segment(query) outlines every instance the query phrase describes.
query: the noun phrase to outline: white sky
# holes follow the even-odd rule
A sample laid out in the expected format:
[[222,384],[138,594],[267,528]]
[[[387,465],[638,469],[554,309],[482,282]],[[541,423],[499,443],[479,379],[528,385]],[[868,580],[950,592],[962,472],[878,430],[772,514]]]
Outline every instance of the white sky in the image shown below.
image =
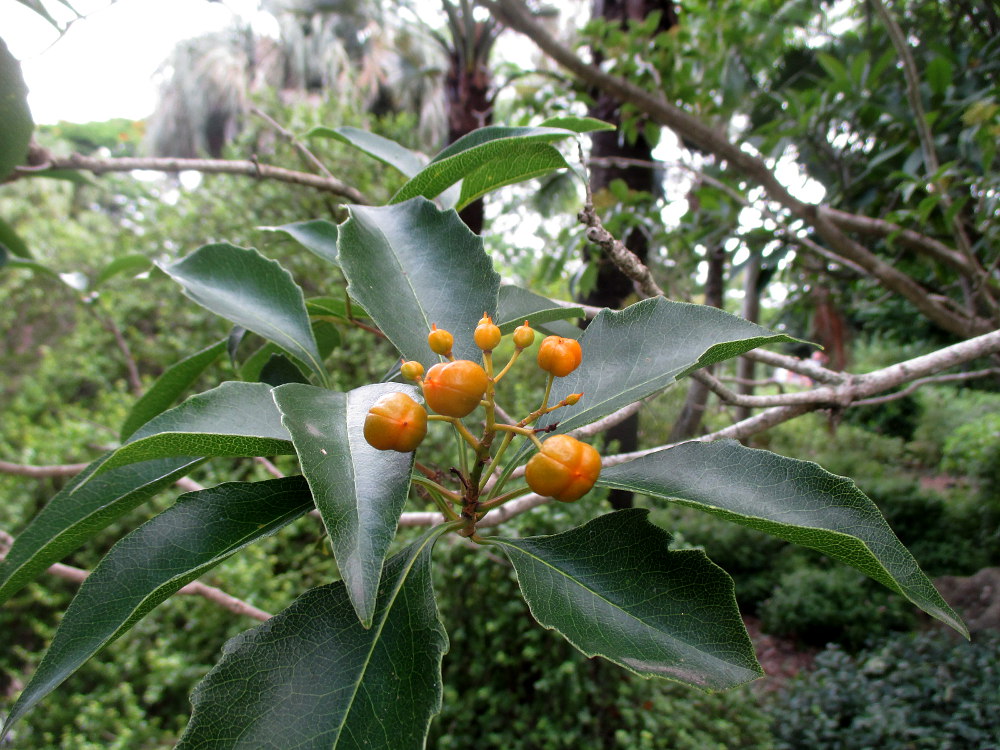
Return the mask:
[[[179,40],[227,27],[238,14],[250,19],[256,7],[255,0],[226,0],[220,3],[201,0],[120,0],[112,4],[105,0],[74,0],[73,4],[86,18],[74,23],[61,40],[50,24],[15,0],[0,0],[0,33],[14,57],[21,61],[23,74],[29,89],[29,103],[35,123],[48,124],[63,120],[79,122],[100,121],[116,117],[139,119],[149,116],[155,105],[156,90],[152,76]],[[60,4],[50,0],[46,4],[54,16]]]

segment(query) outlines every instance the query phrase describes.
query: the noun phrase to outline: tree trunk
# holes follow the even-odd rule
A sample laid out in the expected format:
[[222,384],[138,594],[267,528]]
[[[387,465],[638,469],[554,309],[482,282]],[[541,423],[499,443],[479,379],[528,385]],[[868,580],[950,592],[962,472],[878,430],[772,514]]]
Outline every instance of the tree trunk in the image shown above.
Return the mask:
[[[617,158],[652,161],[651,146],[641,134],[634,143],[627,143],[617,130],[593,134],[591,157],[600,160],[591,168],[591,188],[595,194],[608,187],[613,180],[620,179],[632,190],[658,194],[660,189],[654,170],[644,166],[612,166],[607,160]],[[624,29],[628,20],[643,21],[652,11],[662,11],[658,32],[667,30],[677,23],[672,0],[594,0],[592,16],[620,22]],[[620,308],[634,292],[632,282],[616,268],[609,258],[602,256],[597,262],[597,276],[594,288],[578,301],[600,307]],[[632,451],[638,447],[638,417],[634,416],[606,432],[607,439],[618,443],[618,451]],[[617,125],[621,124],[620,101],[602,92],[597,94],[589,115]],[[641,231],[632,231],[620,239],[644,262],[648,259],[649,250],[647,238]],[[613,489],[608,499],[615,509],[631,507],[633,498],[630,492]],[[600,50],[594,55],[600,63]]]

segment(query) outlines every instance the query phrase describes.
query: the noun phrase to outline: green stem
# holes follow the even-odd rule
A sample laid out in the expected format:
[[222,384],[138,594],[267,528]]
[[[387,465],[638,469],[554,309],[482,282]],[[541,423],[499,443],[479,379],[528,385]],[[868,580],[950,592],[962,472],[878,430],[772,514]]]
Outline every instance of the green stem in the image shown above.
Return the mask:
[[486,502],[480,503],[479,508],[482,511],[488,511],[498,507],[518,497],[528,494],[531,490],[527,486],[510,491],[511,492],[496,497]]
[[[499,465],[500,460],[513,438],[514,434],[513,432],[506,432],[499,448],[496,454],[492,460],[491,466],[495,466]],[[487,483],[492,472],[484,473],[479,488],[481,492]]]
[[515,351],[506,365],[494,379],[494,383],[500,381],[505,375],[514,363],[518,358],[523,350],[519,349],[515,349]]
[[413,476],[411,479],[412,482],[421,486],[430,491],[438,493],[452,502],[452,503],[461,505],[462,497],[458,494],[444,487],[435,481],[419,476]]

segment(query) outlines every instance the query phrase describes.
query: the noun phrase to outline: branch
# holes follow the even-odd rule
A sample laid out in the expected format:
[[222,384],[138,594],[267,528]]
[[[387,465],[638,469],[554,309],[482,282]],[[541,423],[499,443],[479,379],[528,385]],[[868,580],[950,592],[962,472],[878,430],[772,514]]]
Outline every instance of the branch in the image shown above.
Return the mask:
[[332,174],[322,162],[293,133],[285,128],[271,117],[263,110],[255,106],[250,106],[250,112],[262,119],[287,139],[300,154],[322,174],[326,177],[331,179],[335,179]]
[[87,467],[89,463],[80,463],[57,465],[47,465],[43,466],[18,464],[0,460],[0,473],[17,476],[35,478],[62,477],[75,475]]
[[8,181],[37,176],[45,177],[48,171],[63,170],[89,171],[97,175],[112,172],[125,172],[137,170],[172,172],[191,170],[204,173],[235,174],[305,186],[344,197],[354,203],[367,205],[368,201],[358,190],[335,178],[295,171],[254,161],[203,159],[126,157],[118,158],[97,158],[74,154],[67,157],[61,157],[49,154],[44,163],[30,167],[17,167]]
[[[176,594],[201,596],[223,607],[236,614],[243,615],[262,621],[268,620],[272,615],[215,587],[207,585],[198,581],[193,581],[180,589]],[[47,572],[60,578],[80,584],[89,576],[89,571],[60,563],[55,563],[49,567]],[[4,559],[15,539],[5,531],[0,530],[0,562]]]
[[588,227],[586,233],[588,240],[600,246],[606,255],[611,258],[617,268],[634,283],[638,292],[645,298],[660,296],[664,296],[662,289],[658,286],[652,276],[650,269],[630,250],[620,241],[615,238],[602,224],[595,211],[590,197],[588,184],[588,197],[585,205],[578,215],[579,220]]
[[950,310],[913,279],[849,238],[816,206],[797,199],[783,186],[765,162],[727,139],[721,130],[714,129],[659,96],[655,96],[628,81],[616,77],[586,63],[571,50],[554,39],[530,14],[519,0],[480,0],[482,4],[508,26],[528,36],[550,57],[568,69],[582,81],[636,107],[658,123],[671,129],[705,151],[712,153],[761,185],[771,197],[816,231],[837,255],[855,263],[887,288],[901,295],[938,326],[957,335],[966,336],[992,330],[993,326],[989,321]]

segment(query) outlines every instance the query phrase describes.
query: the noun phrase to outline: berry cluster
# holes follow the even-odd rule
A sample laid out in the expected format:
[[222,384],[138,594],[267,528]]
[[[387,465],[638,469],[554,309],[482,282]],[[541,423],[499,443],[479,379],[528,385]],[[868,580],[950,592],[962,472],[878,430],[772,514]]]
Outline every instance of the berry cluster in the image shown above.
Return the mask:
[[[427,340],[432,351],[445,359],[426,369],[417,361],[404,361],[400,368],[404,377],[419,384],[431,415],[409,395],[399,392],[381,396],[370,409],[364,424],[365,439],[378,450],[414,451],[426,435],[428,420],[449,422],[476,452],[473,468],[453,469],[463,487],[460,493],[448,490],[439,483],[440,473],[418,466],[427,477],[416,480],[425,487],[451,518],[467,518],[469,536],[474,536],[475,522],[491,509],[530,490],[566,503],[579,499],[592,488],[600,472],[600,456],[594,448],[567,435],[555,435],[541,441],[536,433],[551,431],[552,427],[539,429],[530,427],[538,418],[561,407],[577,403],[583,394],[572,394],[553,406],[547,405],[554,378],[567,376],[582,363],[582,350],[577,340],[556,336],[546,336],[537,348],[537,366],[549,375],[542,405],[515,425],[496,422],[495,386],[510,370],[523,351],[534,344],[535,332],[526,321],[511,334],[515,351],[506,365],[494,374],[492,356],[503,338],[500,328],[486,314],[474,328],[473,339],[483,354],[483,363],[453,357],[454,336],[433,324]],[[510,471],[493,478],[491,472],[483,473],[485,465],[499,466],[499,460],[516,434],[532,439],[538,449],[525,468],[527,487],[504,494],[500,493]],[[485,427],[481,438],[475,438],[461,421],[481,406],[485,409]],[[496,434],[503,436],[495,455],[491,450]],[[448,500],[462,508],[461,516],[448,506]]]

